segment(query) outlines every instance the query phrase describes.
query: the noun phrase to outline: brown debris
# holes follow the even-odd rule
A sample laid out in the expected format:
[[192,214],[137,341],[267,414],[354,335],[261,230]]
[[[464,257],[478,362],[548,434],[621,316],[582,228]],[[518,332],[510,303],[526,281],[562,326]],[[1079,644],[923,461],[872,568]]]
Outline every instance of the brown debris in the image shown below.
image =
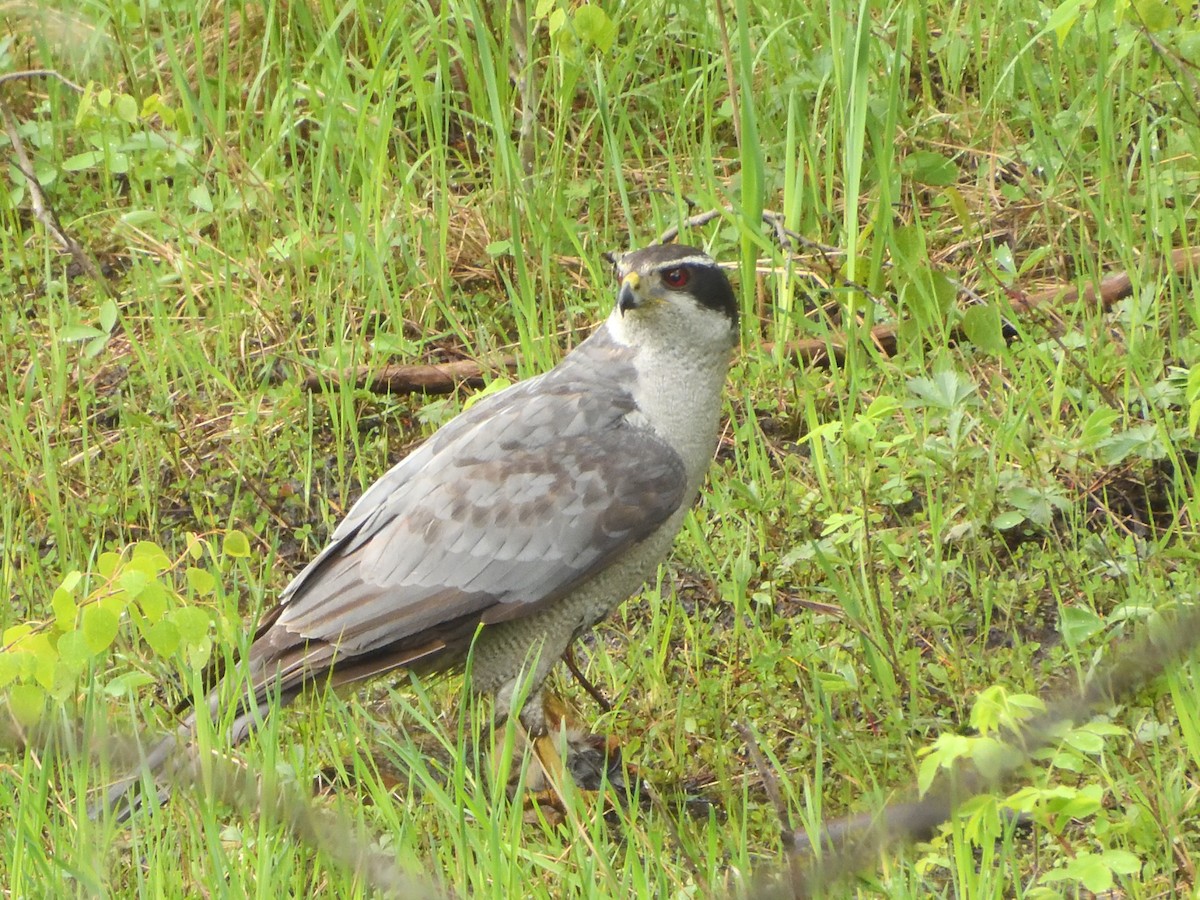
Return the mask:
[[[472,360],[457,360],[445,363],[393,365],[377,368],[362,366],[339,375],[327,376],[317,373],[310,374],[303,383],[308,390],[318,390],[330,378],[339,382],[353,381],[355,385],[379,393],[408,393],[445,394],[463,387],[483,387],[485,373],[497,369]],[[1098,285],[1088,284],[1081,289],[1073,285],[1064,285],[1043,290],[1033,294],[1014,292],[1008,297],[1013,314],[1024,315],[1051,304],[1059,306],[1080,301],[1105,310],[1132,293],[1132,278],[1128,272],[1120,272],[1103,279]],[[791,342],[787,346],[787,352],[797,365],[809,365],[825,368],[833,361],[844,362],[847,342],[844,336],[834,336],[829,339],[814,338]],[[874,327],[870,333],[871,342],[883,355],[892,356],[897,350],[899,324],[890,323]],[[1171,253],[1167,267],[1172,273],[1181,274],[1192,268],[1200,268],[1200,249],[1177,249]],[[510,371],[516,370],[516,361],[510,357],[504,357],[498,365]],[[761,345],[763,352],[770,353],[775,345],[767,341]]]
[[388,365],[381,368],[364,365],[345,372],[328,375],[314,372],[305,378],[303,385],[308,390],[319,390],[330,380],[343,383],[350,381],[357,387],[366,388],[377,393],[413,393],[442,394],[451,393],[462,387],[482,387],[485,382],[485,374],[502,369],[510,372],[516,369],[516,359],[504,356],[496,365],[489,366],[473,360],[459,360],[441,363],[400,365]]
[[[1065,305],[1081,300],[1087,304],[1106,310],[1132,293],[1132,278],[1128,272],[1120,272],[1103,279],[1098,285],[1088,284],[1081,290],[1073,285],[1064,285],[1043,290],[1033,294],[1015,292],[1008,298],[1013,312],[1021,316],[1049,304]],[[845,336],[834,336],[829,339],[806,339],[788,343],[787,354],[799,365],[808,364],[819,367],[829,367],[831,358],[839,363],[844,362],[847,343]],[[870,341],[883,355],[892,356],[897,350],[899,324],[891,323],[871,328]],[[1181,274],[1192,268],[1200,268],[1200,249],[1176,249],[1171,254],[1167,267],[1174,273]],[[763,343],[763,350],[769,353],[774,348],[772,343]]]

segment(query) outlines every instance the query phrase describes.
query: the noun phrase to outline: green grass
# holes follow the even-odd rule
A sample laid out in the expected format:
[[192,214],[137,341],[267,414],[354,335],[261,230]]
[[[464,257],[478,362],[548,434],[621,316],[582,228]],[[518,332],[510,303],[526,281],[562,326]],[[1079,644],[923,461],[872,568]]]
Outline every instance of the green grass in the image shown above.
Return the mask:
[[[992,685],[1016,696],[1077,685],[1106,650],[1198,593],[1195,397],[1200,279],[1160,268],[1170,249],[1200,246],[1200,114],[1195,101],[1197,22],[1175,4],[1101,4],[1089,12],[1024,0],[828,5],[674,2],[601,3],[616,30],[580,3],[531,4],[526,41],[515,41],[500,3],[300,0],[86,3],[1,4],[0,73],[46,66],[89,88],[84,98],[52,78],[9,81],[0,90],[58,218],[111,276],[116,301],[71,262],[31,211],[30,192],[12,164],[0,189],[0,484],[0,627],[51,622],[54,590],[72,570],[94,591],[103,553],[152,540],[177,564],[164,578],[219,617],[208,637],[231,650],[245,633],[230,625],[265,609],[365,487],[468,399],[375,395],[338,376],[350,366],[515,355],[521,377],[547,369],[607,313],[614,292],[601,253],[645,244],[696,211],[729,207],[715,222],[683,233],[733,267],[744,303],[743,350],[730,377],[726,436],[702,498],[656,583],[631,600],[580,651],[587,670],[616,700],[602,715],[564,672],[557,682],[593,730],[612,733],[662,801],[609,812],[581,797],[562,822],[541,821],[507,798],[488,755],[451,753],[467,736],[484,745],[487,714],[462,700],[457,679],[302,702],[237,752],[249,767],[304,786],[326,768],[345,774],[317,804],[346,818],[404,870],[466,896],[692,896],[736,891],[781,863],[780,822],[735,725],[749,726],[780,781],[793,827],[874,809],[906,790],[938,736],[971,735],[975,700]],[[844,891],[870,896],[1051,896],[1101,890],[1109,874],[1124,896],[1165,896],[1193,890],[1200,732],[1190,663],[1025,769],[1034,826],[1014,829],[985,797],[933,841],[889,857]],[[0,749],[0,885],[13,896],[364,896],[366,882],[267,817],[244,815],[189,791],[124,828],[85,819],[86,796],[106,778],[82,745],[49,754],[36,747]],[[48,720],[102,722],[113,733],[164,726],[205,652],[153,654],[125,623],[110,651],[55,692]],[[1109,270],[1129,270],[1134,292],[1107,312],[1077,300],[1017,319],[1007,346],[996,339],[1009,298],[1059,285],[1093,285]],[[795,364],[786,342],[850,335],[845,361],[829,370]],[[210,592],[184,581],[189,532],[211,537],[214,553],[193,564],[218,576]],[[825,249],[786,253],[759,219],[764,208]],[[532,68],[537,127],[521,136],[521,66]],[[898,353],[881,355],[868,329],[898,323]],[[218,552],[225,529],[249,535],[249,556]],[[112,686],[131,671],[168,685]],[[5,690],[37,679],[0,668]],[[321,392],[300,386],[311,372],[326,376]]]

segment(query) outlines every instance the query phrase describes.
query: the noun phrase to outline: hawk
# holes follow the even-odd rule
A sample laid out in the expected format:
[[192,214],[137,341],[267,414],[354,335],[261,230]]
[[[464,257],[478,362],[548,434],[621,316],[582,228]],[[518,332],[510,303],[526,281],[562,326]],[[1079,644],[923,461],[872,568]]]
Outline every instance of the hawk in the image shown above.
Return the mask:
[[[471,689],[494,697],[495,717],[507,716],[519,686],[529,685],[519,721],[535,739],[547,733],[541,685],[574,640],[606,617],[653,574],[666,555],[705,477],[717,444],[723,388],[738,336],[739,304],[726,273],[706,253],[690,247],[664,244],[626,253],[615,260],[619,286],[615,308],[604,323],[551,370],[477,401],[371,485],[335,530],[328,544],[285,588],[277,605],[263,616],[240,665],[247,685],[229,732],[231,745],[242,741],[277,704],[287,704],[308,687],[348,685],[402,669],[421,675],[462,669],[470,653]],[[146,769],[158,770],[194,732],[197,715],[215,716],[230,692],[218,685],[145,760]],[[109,789],[103,808],[124,805],[123,818],[139,804],[125,794],[141,780],[136,774]]]

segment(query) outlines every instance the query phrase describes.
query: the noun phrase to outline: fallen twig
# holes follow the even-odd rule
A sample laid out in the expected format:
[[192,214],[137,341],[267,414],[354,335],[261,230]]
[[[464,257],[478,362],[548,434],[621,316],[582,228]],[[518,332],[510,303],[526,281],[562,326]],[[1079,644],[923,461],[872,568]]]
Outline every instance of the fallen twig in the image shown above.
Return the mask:
[[[366,365],[334,377],[337,382],[350,381],[375,392],[445,394],[462,387],[481,387],[486,373],[496,370],[469,359],[438,364],[386,366],[377,370]],[[1009,294],[1009,305],[1014,315],[1024,315],[1049,304],[1064,305],[1078,301],[1104,310],[1130,295],[1133,288],[1132,276],[1127,272],[1120,272],[1080,288],[1074,285],[1063,285],[1031,294],[1015,291]],[[834,362],[844,363],[848,339],[836,334],[826,338],[811,338],[786,343],[784,353],[797,364],[826,368]],[[771,225],[779,242],[790,241],[828,255],[839,251],[806,239],[784,226],[782,216],[772,211],[763,211],[763,221]],[[872,328],[867,338],[885,356],[895,355],[898,347],[899,324],[889,323]],[[659,235],[659,244],[674,241],[681,228],[701,226],[730,211],[731,206],[696,214]],[[1182,249],[1171,252],[1166,268],[1177,275],[1200,266],[1200,248]],[[304,386],[311,390],[319,389],[329,377],[315,372],[305,379]],[[516,368],[515,360],[506,356],[500,364],[510,372]],[[776,350],[773,341],[760,344],[762,352],[769,354]],[[960,340],[965,338],[957,328],[952,335]]]
[[[786,250],[795,247],[801,247],[817,251],[826,257],[844,255],[844,250],[814,241],[787,227],[783,213],[765,209],[762,213],[762,221],[770,226],[775,237],[781,248]],[[670,227],[659,235],[656,243],[663,244],[674,242],[683,228],[698,228],[725,214],[736,213],[732,204],[690,216],[677,225]],[[689,208],[694,204],[688,200]]]
[[613,707],[611,702],[589,678],[582,671],[575,656],[572,646],[568,646],[563,655],[563,659],[567,667],[577,682],[601,708],[604,713],[612,712]]
[[[352,872],[371,890],[387,897],[443,899],[450,895],[428,881],[405,874],[397,865],[392,854],[380,848],[376,837],[340,813],[316,805],[294,785],[267,782],[231,758],[215,752],[203,761],[194,748],[182,748],[157,777],[173,786],[204,794],[229,806],[246,819],[259,816],[288,830],[294,838],[326,854],[331,861]],[[81,753],[103,754],[111,767],[132,771],[142,764],[144,746],[157,742],[58,724],[27,730],[15,727],[11,719],[0,720],[0,748],[19,752],[23,747],[38,748],[38,753],[56,753],[72,758]]]
[[[825,895],[837,881],[874,865],[881,853],[903,844],[927,839],[969,798],[1013,784],[1017,772],[1039,751],[1059,740],[1062,725],[1077,722],[1098,710],[1129,701],[1155,678],[1167,672],[1194,653],[1200,641],[1200,605],[1182,609],[1173,620],[1147,632],[1098,665],[1087,685],[1047,704],[1045,711],[1022,724],[1006,743],[1011,752],[990,777],[966,765],[937,780],[924,797],[919,797],[915,785],[907,793],[915,799],[894,803],[877,812],[846,817],[824,823],[815,842],[803,831],[794,832],[788,844],[789,873],[761,878],[751,896],[758,898],[806,898]],[[814,842],[821,847],[820,855],[813,855]]]
[[52,78],[57,80],[67,87],[77,93],[84,93],[84,87],[72,81],[54,69],[31,69],[11,72],[0,75],[0,86],[12,81],[39,78]]
[[[1081,300],[1085,304],[1107,309],[1132,293],[1132,278],[1128,272],[1121,272],[1106,277],[1098,284],[1089,284],[1081,289],[1073,285],[1065,285],[1029,294],[1021,292],[1010,295],[1009,303],[1014,313],[1021,315],[1053,302],[1061,306]],[[827,338],[814,338],[791,342],[786,345],[785,352],[796,364],[828,367],[832,361],[844,362],[847,340],[844,336],[834,335]],[[873,327],[869,333],[869,341],[886,357],[896,354],[899,324],[890,323]],[[1166,266],[1171,272],[1182,273],[1193,267],[1200,268],[1200,248],[1174,250]],[[769,342],[762,345],[764,352],[771,353],[775,345]],[[955,337],[964,337],[956,331]]]
[[25,178],[28,186],[32,211],[34,215],[69,254],[78,266],[101,286],[107,296],[115,298],[117,294],[111,283],[103,274],[93,258],[63,227],[53,209],[47,201],[45,193],[36,176],[34,167],[26,151],[13,117],[6,103],[0,98],[0,116],[3,120],[4,128],[13,148],[17,167]]
[[762,780],[764,788],[775,810],[780,826],[781,839],[788,850],[787,859],[792,870],[790,874],[794,883],[803,878],[802,857],[791,850],[795,847],[796,836],[801,833],[792,827],[788,808],[779,785],[779,779],[769,765],[750,726],[736,721],[733,726],[745,742],[751,759]]
[[462,387],[483,387],[486,373],[494,373],[500,370],[515,371],[517,364],[514,358],[504,357],[494,365],[488,365],[472,360],[462,360],[430,364],[388,365],[381,368],[363,365],[338,374],[312,373],[304,379],[303,386],[310,390],[318,390],[331,380],[337,383],[351,382],[357,387],[366,388],[377,393],[412,393],[443,394],[450,393]]

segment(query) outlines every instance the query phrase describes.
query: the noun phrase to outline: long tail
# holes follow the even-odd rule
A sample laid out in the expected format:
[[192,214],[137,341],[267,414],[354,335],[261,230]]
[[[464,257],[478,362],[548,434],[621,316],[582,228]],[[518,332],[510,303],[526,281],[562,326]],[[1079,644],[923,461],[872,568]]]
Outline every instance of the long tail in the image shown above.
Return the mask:
[[157,777],[171,772],[170,762],[186,763],[188,754],[193,754],[197,717],[206,713],[215,724],[218,720],[225,679],[238,678],[248,685],[237,714],[227,733],[229,747],[237,746],[259,726],[272,709],[289,705],[307,684],[328,680],[331,686],[353,683],[416,661],[441,649],[441,645],[431,651],[425,648],[401,657],[389,656],[381,663],[374,659],[367,659],[337,672],[337,677],[330,678],[337,652],[336,645],[321,642],[311,643],[282,629],[276,633],[270,629],[273,619],[265,619],[243,661],[244,672],[235,668],[205,698],[172,733],[156,744],[145,754],[138,769],[110,788],[102,801],[89,809],[89,817],[95,819],[106,814],[114,815],[119,822],[125,822],[146,804],[147,796],[142,793],[146,775],[154,777],[157,787],[155,793],[160,806],[170,794],[172,778]]
[[[195,713],[193,712],[175,732],[168,735],[152,747],[144,756],[138,769],[119,781],[108,789],[103,799],[89,808],[88,815],[93,820],[111,814],[119,824],[126,822],[146,804],[147,795],[144,791],[143,775],[157,776],[175,755],[189,752],[195,729]],[[171,793],[168,784],[157,782],[157,804],[163,804]]]
[[[174,779],[170,777],[177,766],[183,771],[189,754],[194,754],[197,718],[205,709],[214,722],[219,712],[222,685],[218,684],[207,696],[201,706],[193,709],[174,731],[152,746],[142,757],[137,769],[110,787],[103,798],[87,810],[89,817],[94,820],[106,815],[112,815],[118,823],[126,822],[148,803],[152,792],[157,805],[162,805],[170,795]],[[266,697],[246,697],[242,709],[228,730],[229,747],[239,745],[260,725],[275,703]],[[148,794],[146,776],[154,780],[155,790]],[[286,695],[282,700],[285,705],[293,698]]]

